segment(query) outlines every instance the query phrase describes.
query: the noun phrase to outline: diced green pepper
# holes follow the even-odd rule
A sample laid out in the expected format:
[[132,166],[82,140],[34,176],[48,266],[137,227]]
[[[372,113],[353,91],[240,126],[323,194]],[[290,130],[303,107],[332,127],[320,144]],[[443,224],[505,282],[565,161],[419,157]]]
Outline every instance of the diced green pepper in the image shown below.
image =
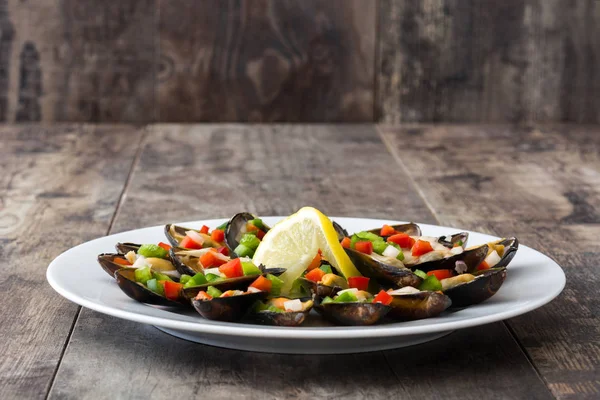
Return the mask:
[[433,275],[429,276],[427,276],[427,278],[419,285],[418,289],[424,291],[440,291],[442,290],[442,286],[439,280]]
[[266,229],[262,220],[258,218],[248,221],[253,225],[261,230],[266,231]]
[[194,282],[196,285],[200,285],[204,284],[208,282],[207,279],[204,274],[200,272],[196,274],[192,277]]
[[185,285],[185,284],[193,279],[192,276],[186,274],[182,274],[180,278],[180,283]]
[[170,277],[164,274],[154,271],[152,271],[152,273],[153,277],[160,281],[162,280],[167,281],[173,281]]
[[268,305],[270,306],[267,306],[267,311],[279,313],[283,313],[286,311],[272,305]]
[[288,297],[293,299],[306,297],[310,295],[310,289],[307,289],[304,285],[300,280],[296,279],[292,284],[290,291],[287,296]]
[[324,264],[320,266],[320,269],[327,274],[329,274],[333,273],[331,266],[327,264]]
[[136,253],[145,257],[161,258],[165,258],[168,254],[167,250],[166,250],[159,246],[155,244],[144,244],[140,246],[140,247]]
[[427,279],[427,275],[426,273],[422,271],[417,269],[417,270],[414,271],[414,274],[418,276],[423,279]]
[[254,250],[242,244],[240,244],[234,249],[234,253],[241,257],[252,257],[254,254]]
[[388,246],[388,243],[387,243],[382,240],[377,241],[373,242],[373,251],[378,254],[381,255],[383,255],[382,254]]
[[194,280],[195,279],[191,279],[183,285],[184,288],[188,288],[198,286]]
[[207,289],[207,294],[214,298],[219,297],[221,296],[223,292],[213,286],[209,286]]
[[462,240],[458,240],[456,243],[456,245],[460,246],[464,246],[462,245],[464,244]]
[[218,275],[209,273],[205,275],[205,280],[206,278],[207,282],[213,282],[221,279],[222,278]]
[[334,302],[334,301],[331,297],[327,296],[321,301],[321,304],[325,304]]
[[241,262],[244,275],[257,275],[261,274],[261,270],[257,267],[251,262]]
[[228,224],[228,222],[224,222],[223,224],[219,225],[216,229],[222,230],[225,231]]
[[146,285],[147,281],[153,278],[152,273],[150,267],[142,267],[144,268],[140,268],[136,269],[134,273],[136,282],[142,283],[142,284]]
[[261,241],[256,236],[251,234],[246,233],[241,237],[240,242],[240,244],[245,246],[255,251],[258,246],[259,246]]
[[266,278],[270,280],[272,285],[271,288],[271,293],[270,291],[271,296],[276,296],[280,295],[282,286],[283,286],[284,281],[274,275],[270,274],[267,274]]
[[364,240],[368,240],[372,242],[379,241],[383,240],[383,238],[371,232],[363,231],[362,232],[358,232],[356,235],[360,238]]
[[162,296],[164,296],[164,289],[163,285],[158,282],[157,279],[149,279],[146,284],[149,290]]
[[350,292],[344,292],[335,298],[333,301],[337,303],[353,302],[357,302],[358,300],[356,296]]

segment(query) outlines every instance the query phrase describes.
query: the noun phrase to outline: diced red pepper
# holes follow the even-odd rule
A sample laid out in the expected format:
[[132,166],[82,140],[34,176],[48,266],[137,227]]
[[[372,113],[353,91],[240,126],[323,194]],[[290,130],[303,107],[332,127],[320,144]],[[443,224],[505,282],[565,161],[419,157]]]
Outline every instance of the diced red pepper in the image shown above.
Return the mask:
[[191,249],[202,249],[202,245],[196,242],[188,236],[187,236],[181,241],[180,245],[182,248]]
[[421,240],[418,240],[412,248],[412,256],[416,257],[421,256],[429,252],[433,251],[433,249],[430,242]]
[[211,235],[211,239],[217,242],[223,242],[225,235],[224,231],[219,229],[216,229],[212,231]]
[[202,264],[203,268],[209,268],[213,267],[220,266],[226,263],[227,262],[215,256],[216,252],[216,250],[214,251],[209,251],[200,256],[200,263]]
[[480,271],[481,270],[485,270],[490,269],[490,267],[487,263],[486,261],[482,261],[476,269],[476,270]]
[[355,249],[358,251],[368,255],[372,254],[373,250],[373,246],[372,242],[368,241],[360,241],[355,243]]
[[319,268],[316,268],[306,274],[305,277],[307,279],[315,282],[319,282],[325,274],[325,272]]
[[350,248],[351,246],[351,239],[349,237],[345,237],[341,242],[342,247],[346,248]]
[[250,286],[262,291],[266,292],[270,292],[272,286],[272,282],[268,279],[262,276],[259,276]]
[[170,245],[163,242],[159,242],[158,245],[159,246],[165,250],[168,251],[170,251],[171,247]]
[[348,284],[350,288],[357,288],[355,289],[366,291],[368,288],[369,280],[371,280],[367,277],[358,276],[356,277],[349,277],[348,280]]
[[229,249],[227,247],[223,246],[217,249],[218,252],[226,256],[229,256]]
[[219,269],[220,272],[226,275],[227,278],[232,278],[244,276],[241,261],[238,257],[235,259],[230,261],[220,266]]
[[315,255],[315,256],[307,268],[307,271],[311,271],[316,268],[320,268],[318,267],[320,266],[322,257],[320,251]]
[[257,238],[261,240],[264,238],[265,234],[265,232],[259,229],[256,234]]
[[434,270],[427,272],[428,277],[429,276],[433,275],[439,280],[445,279],[449,278],[453,276],[453,271],[448,269],[442,269],[438,270]]
[[208,234],[209,232],[209,227],[205,225],[203,225],[199,232],[203,234]]
[[113,262],[117,264],[126,266],[130,266],[132,265],[127,259],[115,257],[114,259],[113,257]]
[[196,295],[195,300],[211,300],[214,298],[208,294],[208,293],[204,291],[201,291]]
[[380,236],[384,237],[387,236],[391,236],[395,234],[396,232],[396,230],[390,226],[388,225],[383,225],[383,226],[380,232]]
[[391,236],[386,241],[391,242],[399,245],[401,248],[408,249],[412,248],[415,242],[416,241],[407,234],[403,233],[398,233]]
[[381,303],[385,305],[390,305],[393,299],[393,298],[390,294],[383,290],[381,290],[375,297],[373,300],[373,303]]
[[166,281],[160,281],[164,288],[165,294],[166,299],[177,301],[180,297],[180,293],[183,287],[183,285],[177,282],[168,281],[164,280]]

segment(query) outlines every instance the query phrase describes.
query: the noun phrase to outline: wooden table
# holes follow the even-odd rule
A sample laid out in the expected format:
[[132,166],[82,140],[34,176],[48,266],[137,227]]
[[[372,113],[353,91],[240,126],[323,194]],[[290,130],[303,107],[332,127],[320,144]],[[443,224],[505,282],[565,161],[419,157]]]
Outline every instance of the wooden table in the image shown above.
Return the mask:
[[[258,125],[156,125],[147,127],[78,125],[34,126],[0,126],[0,253],[2,260],[0,398],[203,398],[216,399],[259,398],[342,399],[435,398],[487,399],[492,398],[598,398],[600,394],[600,303],[598,299],[600,248],[600,127],[570,126],[517,127],[489,126]],[[565,291],[550,304],[519,318],[456,332],[440,340],[410,348],[365,354],[314,356],[259,354],[214,348],[177,339],[148,326],[107,316],[79,307],[56,294],[45,281],[45,268],[54,257],[72,246],[106,234],[173,221],[229,216],[243,209],[262,215],[286,215],[305,205],[312,205],[331,215],[400,219],[453,226],[504,236],[511,235],[556,259],[568,275]]]

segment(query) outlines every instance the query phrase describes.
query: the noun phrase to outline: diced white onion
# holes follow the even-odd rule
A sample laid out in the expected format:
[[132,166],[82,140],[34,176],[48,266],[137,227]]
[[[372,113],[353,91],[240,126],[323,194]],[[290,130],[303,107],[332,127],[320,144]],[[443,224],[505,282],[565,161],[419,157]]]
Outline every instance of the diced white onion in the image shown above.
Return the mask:
[[126,255],[125,253],[125,257],[130,264],[134,264],[136,262],[137,258],[137,254],[133,251],[129,251]]
[[459,260],[455,262],[455,270],[458,274],[462,274],[466,272],[468,270],[468,266],[467,265],[464,261],[460,260]]
[[293,300],[289,300],[283,303],[284,307],[286,311],[295,312],[302,311],[302,303],[299,299],[295,299]]
[[485,261],[487,265],[491,268],[495,266],[501,259],[501,258],[495,250],[494,250],[486,257]]
[[136,260],[132,266],[134,268],[143,268],[147,266],[148,266],[148,264],[145,257],[141,255],[138,255]]
[[219,268],[209,268],[203,270],[204,275],[211,274],[213,274],[221,277],[226,278],[226,275],[221,273],[219,270]]
[[388,245],[381,255],[392,258],[396,258],[400,253],[400,249],[399,251],[396,247],[390,245]]
[[201,245],[203,245],[205,241],[205,240],[200,233],[196,232],[197,231],[189,230],[191,231],[186,231],[186,235],[190,237],[193,241]]
[[410,286],[407,286],[388,292],[390,295],[404,295],[416,293],[420,292],[420,290]]
[[252,293],[262,292],[261,291],[261,290],[255,287],[252,286],[248,287],[248,288],[247,292]]

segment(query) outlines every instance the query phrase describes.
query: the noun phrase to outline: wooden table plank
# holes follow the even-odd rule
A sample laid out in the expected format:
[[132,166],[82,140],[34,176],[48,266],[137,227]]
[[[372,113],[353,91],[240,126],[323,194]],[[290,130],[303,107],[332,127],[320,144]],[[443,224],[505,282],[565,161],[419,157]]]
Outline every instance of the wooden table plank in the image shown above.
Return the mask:
[[[98,398],[163,396],[174,392],[187,397],[199,394],[213,398],[389,398],[400,393],[409,398],[440,396],[455,398],[486,396],[511,384],[510,391],[498,394],[515,398],[550,398],[550,394],[504,326],[500,323],[459,332],[432,344],[394,352],[336,356],[268,355],[225,350],[186,342],[167,336],[151,327],[127,322],[83,309],[50,395],[54,397]],[[395,163],[372,126],[242,126],[236,125],[190,126],[173,125],[154,127],[144,146],[140,162],[134,172],[124,204],[114,226],[115,231],[178,220],[227,216],[244,209],[263,215],[289,214],[304,205],[311,204],[331,215],[354,215],[435,222],[433,216],[413,189],[407,176]],[[467,388],[468,392],[457,391],[453,388]],[[494,375],[495,383],[490,384],[490,374]],[[450,356],[439,356],[448,349]]]
[[45,275],[47,264],[55,257],[72,246],[103,234],[107,231],[133,160],[141,130],[125,127],[58,126],[49,128],[36,126],[0,127],[0,250],[2,279],[0,285],[3,295],[0,304],[1,325],[0,399],[44,397],[48,391],[78,310],[77,306],[55,293],[46,282]]
[[510,320],[509,324],[530,356],[555,396],[562,398],[597,398],[600,393],[600,315],[596,292],[599,284],[598,273],[600,223],[600,152],[600,127],[564,126],[532,128],[513,128],[494,126],[415,126],[398,129],[382,127],[384,137],[399,160],[414,179],[441,223],[505,236],[516,235],[524,243],[554,257],[564,269],[567,276],[567,285],[563,294],[549,305],[523,316]]

